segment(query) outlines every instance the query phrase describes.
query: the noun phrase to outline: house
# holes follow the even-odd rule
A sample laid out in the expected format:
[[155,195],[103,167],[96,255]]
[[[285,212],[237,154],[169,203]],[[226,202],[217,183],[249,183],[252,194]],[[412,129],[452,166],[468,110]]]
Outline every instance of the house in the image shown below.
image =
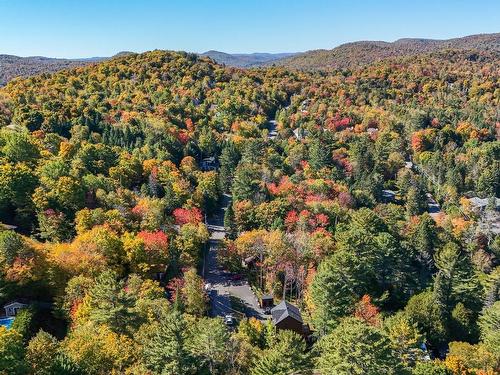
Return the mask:
[[478,226],[479,230],[485,234],[491,234],[492,236],[496,236],[500,234],[500,198],[490,197],[492,198],[488,198],[471,197],[469,200],[471,209],[478,217]]
[[386,190],[382,190],[382,200],[386,203],[394,202],[396,199],[396,192],[395,192],[391,190],[385,189]]
[[218,167],[218,163],[215,157],[207,157],[202,160],[200,164],[200,169],[203,171],[209,171],[216,170]]
[[283,301],[279,304],[271,309],[272,322],[277,329],[287,330],[291,330],[301,335],[305,334],[304,333],[304,326],[301,314],[298,308],[291,304],[286,301]]
[[5,313],[7,317],[12,317],[16,316],[19,311],[23,309],[25,309],[29,307],[29,305],[30,304],[15,300],[4,305]]
[[493,209],[497,209],[500,208],[500,198],[488,198],[470,197],[469,201],[473,210],[478,213],[485,211],[488,207],[489,206],[493,208]]

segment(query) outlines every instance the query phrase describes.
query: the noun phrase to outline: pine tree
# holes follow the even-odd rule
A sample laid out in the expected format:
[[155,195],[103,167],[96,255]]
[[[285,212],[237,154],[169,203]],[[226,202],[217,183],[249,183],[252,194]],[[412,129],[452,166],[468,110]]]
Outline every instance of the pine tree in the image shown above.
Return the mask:
[[234,201],[248,200],[257,201],[259,196],[260,190],[261,180],[261,176],[260,172],[258,168],[251,165],[245,164],[240,164],[236,170],[234,181],[232,187],[232,193]]
[[479,319],[479,323],[481,334],[481,338],[483,342],[487,345],[498,358],[500,358],[500,301],[496,301],[491,307],[489,307],[483,311]]
[[205,317],[197,321],[190,336],[188,346],[190,351],[194,358],[198,368],[199,373],[216,374],[226,374],[229,363],[229,341],[230,335],[223,321],[219,318],[213,319]]
[[207,126],[205,126],[201,129],[198,140],[198,145],[204,156],[211,156],[215,155],[218,146],[217,141],[212,130]]
[[160,309],[158,316],[158,321],[142,327],[137,336],[137,339],[141,345],[142,350],[141,357],[141,361],[144,366],[155,373],[170,375],[189,373],[188,369],[192,368],[190,356],[186,346],[186,340],[187,328],[186,323],[182,315],[176,310],[169,311],[166,309]]
[[269,348],[263,352],[262,356],[259,357],[251,370],[251,375],[270,375],[307,374],[311,373],[311,367],[309,355],[306,352],[306,345],[302,337],[292,331],[284,330],[286,331],[279,331]]
[[318,139],[313,139],[310,144],[309,149],[309,155],[308,160],[311,167],[316,172],[323,168],[328,166],[330,161],[329,154],[327,150],[325,145]]
[[133,311],[135,301],[133,297],[126,292],[123,281],[117,281],[117,275],[111,271],[106,271],[97,277],[94,285],[89,292],[91,310],[89,319],[99,324],[106,324],[112,329],[119,333],[126,332],[131,324],[133,323],[136,317]]
[[229,192],[231,189],[235,171],[239,162],[240,156],[233,142],[229,142],[224,145],[220,158],[219,183],[221,191],[225,192]]
[[406,212],[408,217],[409,217],[421,214],[425,212],[426,206],[425,202],[427,201],[425,194],[422,190],[415,186],[411,186],[408,191],[406,198]]
[[313,314],[314,325],[320,334],[325,334],[335,327],[339,319],[343,316],[350,314],[353,310],[355,304],[359,297],[354,291],[358,289],[359,281],[354,278],[352,274],[353,265],[357,263],[354,256],[344,251],[342,252],[336,252],[332,258],[326,260],[321,263],[312,283],[310,290],[311,299],[315,307]]
[[435,249],[438,245],[437,229],[434,221],[430,215],[425,213],[419,217],[420,219],[410,238],[411,243],[417,252],[418,259],[427,271],[433,270],[433,258],[435,251]]
[[444,278],[448,279],[450,284],[450,296],[454,303],[462,302],[468,307],[478,310],[481,306],[482,290],[477,276],[473,270],[473,266],[469,258],[460,248],[456,243],[448,242],[435,256],[435,264],[441,272]]
[[356,318],[346,318],[329,334],[321,339],[318,344],[318,348],[320,355],[317,363],[321,374],[351,375],[352,374],[374,375],[385,374],[399,374],[403,373],[402,365],[392,347],[390,341],[387,336],[378,329],[368,325]]

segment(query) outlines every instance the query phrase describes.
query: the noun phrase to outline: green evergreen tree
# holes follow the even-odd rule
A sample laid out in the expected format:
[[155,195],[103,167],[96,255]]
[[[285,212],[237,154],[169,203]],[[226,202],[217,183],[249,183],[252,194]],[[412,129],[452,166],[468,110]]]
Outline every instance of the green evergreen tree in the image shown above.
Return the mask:
[[[449,242],[435,254],[435,263],[437,267],[441,272],[442,277],[447,279],[450,284],[450,297],[454,303],[462,302],[467,307],[478,310],[480,309],[482,298],[482,288],[476,275],[472,264],[467,254],[466,255],[456,243]],[[448,309],[450,305],[448,302]]]
[[418,326],[419,331],[425,334],[429,344],[436,348],[446,343],[448,339],[447,323],[443,316],[442,310],[436,302],[434,293],[428,290],[413,296],[408,302],[404,310],[410,321]]
[[408,191],[406,198],[406,212],[408,217],[409,217],[421,214],[425,212],[427,199],[423,191],[417,187],[411,186]]
[[230,336],[226,326],[220,318],[213,319],[204,317],[198,320],[192,330],[189,338],[188,347],[191,354],[194,358],[194,363],[196,363],[199,373],[204,373],[216,375],[218,374],[222,375],[227,373],[227,368],[229,365],[229,340]]
[[300,374],[304,375],[312,373],[309,355],[306,351],[306,345],[302,337],[292,331],[284,330],[286,331],[279,331],[268,349],[264,351],[262,355],[258,357],[256,362],[251,368],[251,375],[279,375]]
[[248,164],[241,164],[241,162],[236,170],[235,176],[232,187],[232,195],[234,201],[249,200],[256,202],[260,201],[259,197],[261,192],[261,175],[260,171],[257,166],[253,166]]
[[224,146],[220,158],[219,183],[221,191],[226,193],[230,192],[234,176],[240,157],[240,156],[233,142],[227,142]]
[[324,337],[318,342],[317,347],[320,354],[317,363],[317,367],[321,374],[350,375],[355,374],[372,375],[389,374],[404,374],[403,367],[392,347],[389,338],[376,328],[368,325],[356,318],[346,318],[329,334]]
[[124,281],[118,281],[116,273],[109,271],[105,271],[97,277],[94,284],[89,291],[90,303],[90,314],[89,319],[99,324],[106,324],[113,330],[119,333],[123,333],[128,331],[131,325],[135,323],[136,316],[134,313],[134,307],[135,301],[132,295],[127,293]]
[[500,301],[496,301],[492,306],[485,309],[482,313],[479,319],[479,323],[481,335],[481,339],[484,343],[494,354],[498,358],[500,358]]
[[187,325],[182,315],[177,310],[169,311],[163,307],[157,314],[157,321],[153,322],[142,327],[136,337],[141,346],[141,351],[140,362],[149,370],[159,374],[170,375],[185,374],[189,373],[193,366],[192,360],[186,347]]
[[451,313],[451,323],[450,329],[453,341],[473,342],[477,341],[478,337],[477,314],[472,310],[465,307],[463,303],[459,302],[454,308]]
[[[15,330],[22,335],[25,343],[27,343],[35,333],[39,322],[36,321],[36,311],[34,307],[26,308],[19,311],[15,318],[11,328]],[[37,318],[40,319],[40,317]]]
[[419,362],[412,371],[412,375],[453,375],[453,371],[449,369],[442,363],[437,362],[433,361],[429,361],[425,362]]
[[335,327],[340,318],[351,313],[359,297],[354,291],[359,288],[359,281],[354,278],[352,272],[358,262],[353,255],[346,252],[336,252],[331,258],[323,261],[320,265],[311,286],[311,298],[315,308],[313,312],[313,317],[314,325],[320,334],[325,334]]
[[216,154],[218,146],[217,141],[212,130],[207,126],[203,126],[200,132],[198,139],[198,145],[204,156],[213,156]]
[[312,138],[309,148],[308,161],[312,169],[316,172],[323,168],[328,166],[331,159],[327,149],[326,145],[316,138]]
[[436,225],[433,219],[428,213],[424,213],[421,217],[416,227],[409,237],[410,242],[417,253],[418,259],[423,267],[424,277],[430,276],[430,272],[433,268],[433,258],[436,248],[439,244]]

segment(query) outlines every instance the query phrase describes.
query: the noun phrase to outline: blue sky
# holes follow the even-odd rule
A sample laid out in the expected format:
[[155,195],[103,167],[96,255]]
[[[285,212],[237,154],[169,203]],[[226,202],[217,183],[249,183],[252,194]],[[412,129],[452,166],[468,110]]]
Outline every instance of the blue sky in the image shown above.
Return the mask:
[[288,52],[322,48],[330,49],[344,42],[363,40],[381,40],[392,41],[402,37],[448,38],[480,33],[500,32],[500,0],[331,0],[117,0],[0,0],[0,54],[13,54],[22,56],[39,55],[55,57],[77,57],[108,56],[124,50],[140,52],[153,49],[165,49],[201,52],[212,49],[228,52]]

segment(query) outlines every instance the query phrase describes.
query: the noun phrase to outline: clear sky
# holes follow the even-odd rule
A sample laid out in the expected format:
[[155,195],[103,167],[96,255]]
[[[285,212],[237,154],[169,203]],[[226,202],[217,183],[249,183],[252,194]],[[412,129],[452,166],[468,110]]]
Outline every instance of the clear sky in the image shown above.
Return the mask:
[[344,42],[363,40],[380,40],[391,41],[404,37],[418,37],[443,39],[481,33],[500,32],[500,0],[271,0],[0,0],[0,54],[11,54],[23,56],[37,55],[74,58],[78,57],[109,56],[123,50],[139,52],[154,49],[182,50],[200,52],[212,49],[228,52],[291,52],[322,48],[330,49]]

